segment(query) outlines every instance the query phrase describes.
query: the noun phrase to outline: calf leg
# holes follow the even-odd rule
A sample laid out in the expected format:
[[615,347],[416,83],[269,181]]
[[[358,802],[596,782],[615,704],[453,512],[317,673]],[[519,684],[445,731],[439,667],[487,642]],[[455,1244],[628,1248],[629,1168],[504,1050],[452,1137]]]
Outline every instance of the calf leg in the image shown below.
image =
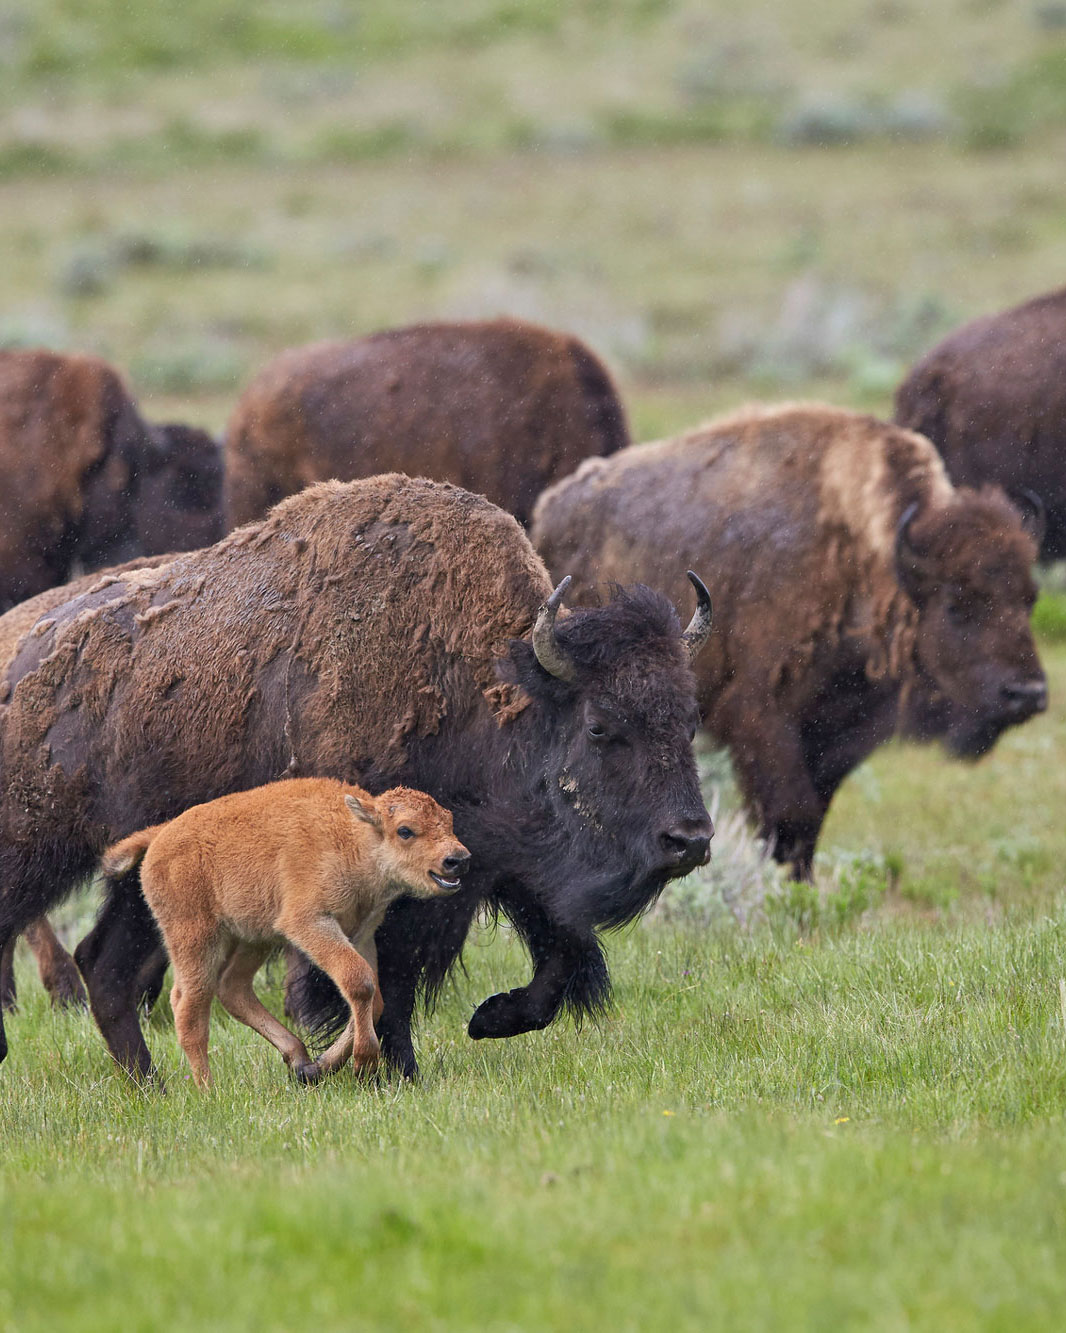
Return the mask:
[[378,1063],[379,1043],[374,1030],[372,1014],[374,998],[377,988],[373,970],[348,940],[337,922],[332,918],[322,916],[311,918],[287,918],[283,915],[278,922],[278,929],[331,978],[350,1008],[351,1020],[343,1033],[315,1063],[318,1076],[332,1072],[350,1057],[357,1070],[369,1070]]
[[270,946],[256,946],[244,944],[238,947],[224,970],[218,986],[218,999],[231,1015],[257,1032],[275,1047],[283,1056],[287,1065],[300,1077],[306,1076],[313,1064],[304,1044],[267,1010],[253,990],[253,980],[270,950]]
[[136,876],[110,885],[107,898],[93,928],[75,950],[75,959],[85,980],[92,1012],[115,1062],[134,1078],[146,1078],[152,1074],[151,1058],[138,1021],[139,980],[146,966],[165,964],[166,956],[152,915],[140,892]]
[[40,978],[54,1005],[59,1007],[85,1006],[87,1002],[86,992],[73,957],[64,948],[47,918],[43,916],[28,925],[24,935],[36,959]]

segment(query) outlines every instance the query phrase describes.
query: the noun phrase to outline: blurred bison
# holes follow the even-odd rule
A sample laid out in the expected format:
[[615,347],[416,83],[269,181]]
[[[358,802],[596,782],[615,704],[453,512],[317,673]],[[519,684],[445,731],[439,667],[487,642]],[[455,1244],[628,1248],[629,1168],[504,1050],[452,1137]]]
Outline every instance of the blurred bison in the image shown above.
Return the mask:
[[52,586],[65,582],[77,565],[90,569],[170,547],[178,533],[195,542],[220,536],[221,463],[216,446],[202,433],[172,427],[150,428],[145,424],[115,370],[96,358],[39,351],[0,351],[0,454],[5,480],[0,499],[0,612]]
[[[427,790],[454,813],[455,829],[477,864],[458,893],[442,903],[395,903],[378,932],[380,980],[386,1006],[378,1029],[389,1060],[409,1075],[416,1069],[409,1025],[419,991],[431,998],[458,956],[474,913],[484,903],[505,912],[530,947],[535,971],[530,985],[486,1000],[470,1020],[471,1036],[505,1036],[546,1026],[564,1004],[582,1014],[605,1002],[609,979],[595,928],[625,923],[648,906],[668,881],[706,860],[712,830],[699,790],[691,746],[697,711],[690,662],[710,629],[705,594],[684,636],[671,604],[648,588],[620,589],[608,604],[561,618],[545,570],[516,521],[485,500],[448,485],[389,474],[355,483],[324,482],[279,505],[266,520],[156,570],[136,572],[66,603],[23,639],[3,681],[10,698],[0,716],[0,946],[91,872],[106,844],[205,801],[289,774],[336,776],[378,791],[400,783]],[[114,884],[97,923],[76,954],[96,1017],[116,1058],[130,1070],[148,1071],[150,1059],[136,1019],[136,1000],[147,976],[158,976],[160,942],[136,883]]]
[[550,570],[580,570],[579,601],[597,579],[644,581],[670,595],[681,590],[675,569],[691,564],[713,574],[717,633],[696,668],[698,696],[710,734],[729,747],[743,795],[780,861],[809,876],[816,840],[833,794],[846,775],[899,726],[913,734],[942,737],[957,755],[975,757],[989,749],[1003,730],[1046,707],[1046,687],[1028,624],[1035,591],[1030,571],[1037,543],[1001,490],[954,489],[927,439],[869,417],[814,404],[767,410],[752,408],[681,437],[583,464],[575,476],[547,490],[536,508],[532,536]]
[[[22,636],[50,611],[91,588],[102,589],[133,568],[154,568],[171,560],[170,554],[136,560],[107,570],[98,571],[41,593],[17,605],[0,617],[0,674],[7,667]],[[84,988],[74,960],[60,942],[47,918],[43,916],[27,925],[24,935],[35,957],[41,980],[55,1005],[83,1004],[86,999]],[[16,937],[12,937],[0,954],[0,1009],[10,1011],[15,1007],[17,999],[13,962]]]
[[926,435],[938,448],[956,485],[995,483],[1014,493],[1026,487],[1042,499],[1048,516],[1041,557],[1050,560],[1066,557],[1066,288],[1001,313],[977,319],[949,335],[914,367],[896,393],[896,422]]
[[264,369],[239,400],[226,432],[226,519],[229,528],[261,517],[274,502],[316,481],[332,478],[348,480],[394,470],[451,482],[482,494],[526,523],[537,495],[548,483],[568,474],[585,456],[610,454],[629,442],[624,413],[608,373],[592,352],[574,337],[513,319],[490,322],[433,324],[387,331],[353,342],[321,343],[281,354]]

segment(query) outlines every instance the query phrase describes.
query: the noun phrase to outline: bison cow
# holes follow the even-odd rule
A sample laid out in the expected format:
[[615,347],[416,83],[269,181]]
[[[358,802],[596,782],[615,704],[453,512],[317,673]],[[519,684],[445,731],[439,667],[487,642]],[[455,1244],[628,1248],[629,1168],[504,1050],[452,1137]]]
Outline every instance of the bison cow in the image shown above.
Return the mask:
[[490,322],[432,324],[387,331],[356,341],[320,343],[281,354],[265,368],[240,398],[226,431],[225,513],[229,527],[260,518],[273,503],[313,482],[331,478],[350,480],[392,470],[448,481],[484,495],[526,523],[537,494],[550,482],[569,474],[586,455],[608,455],[629,442],[623,409],[607,371],[593,353],[577,338],[513,319]]
[[[324,482],[278,505],[265,521],[239,529],[214,546],[85,593],[55,610],[22,639],[0,688],[0,947],[90,873],[107,844],[201,802],[291,774],[334,776],[378,792],[396,784],[423,788],[454,813],[455,830],[475,859],[463,888],[447,901],[395,903],[376,936],[385,1009],[378,1029],[387,1059],[409,1076],[416,1071],[410,1021],[419,991],[430,1000],[458,956],[478,906],[502,909],[529,946],[535,967],[530,984],[482,1002],[469,1024],[473,1037],[505,1036],[546,1026],[564,1004],[580,1015],[605,1003],[609,979],[595,929],[621,924],[647,908],[667,882],[707,860],[712,827],[701,798],[691,745],[697,717],[691,662],[710,630],[706,590],[684,635],[670,602],[648,588],[619,589],[607,604],[561,616],[545,570],[516,521],[479,496],[429,480],[387,475],[353,483]],[[76,950],[94,1014],[117,1061],[133,1072],[150,1070],[135,1005],[146,976],[158,976],[160,942],[140,892],[122,881],[109,892],[95,928]]]
[[[155,568],[169,561],[173,556],[166,554],[137,560],[84,576],[69,583],[49,589],[17,605],[0,617],[0,672],[8,665],[23,634],[50,611],[91,588],[103,588],[120,574],[130,577],[129,570],[140,568]],[[74,960],[62,945],[47,918],[42,916],[27,926],[24,935],[35,957],[42,982],[55,1005],[85,1004],[85,991]],[[0,954],[0,1008],[10,1011],[15,1007],[17,998],[14,970],[14,948],[16,940],[13,936]]]
[[[143,421],[116,371],[96,358],[39,351],[0,351],[0,457],[5,475],[0,502],[0,612],[52,586],[64,583],[77,566],[90,569],[179,545],[214,540],[221,535],[221,461],[217,447],[205,434],[172,427],[151,428]],[[141,512],[139,495],[143,484],[150,507]]]
[[921,436],[862,415],[812,404],[766,410],[753,408],[674,439],[584,463],[575,476],[547,490],[537,506],[532,535],[550,570],[575,570],[577,601],[589,594],[596,580],[642,580],[670,595],[681,589],[674,569],[690,564],[714,573],[716,629],[711,646],[696,666],[698,696],[710,734],[730,749],[742,793],[778,859],[809,876],[816,841],[833,794],[846,775],[897,728],[927,737],[940,736],[957,755],[975,757],[989,749],[1003,730],[1046,707],[1046,687],[1029,628],[1036,540],[1000,490],[954,489],[933,446]]
[[1048,516],[1040,555],[1048,561],[1066,556],[1066,287],[1006,311],[975,320],[950,334],[914,367],[896,392],[896,423],[925,434],[937,447],[955,484],[997,483],[1011,492],[1026,488],[1040,496]]

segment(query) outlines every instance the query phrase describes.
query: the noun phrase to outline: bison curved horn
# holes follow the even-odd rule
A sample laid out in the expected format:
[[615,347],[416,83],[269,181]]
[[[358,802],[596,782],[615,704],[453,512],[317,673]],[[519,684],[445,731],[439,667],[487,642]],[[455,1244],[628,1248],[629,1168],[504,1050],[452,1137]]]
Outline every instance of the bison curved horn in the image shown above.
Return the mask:
[[920,601],[923,595],[926,572],[921,554],[911,543],[909,533],[910,526],[920,507],[920,502],[911,502],[903,512],[897,525],[894,552],[894,560],[897,579],[904,590],[913,600]]
[[1015,487],[1008,491],[1009,498],[1021,512],[1023,525],[1033,538],[1039,548],[1042,544],[1046,532],[1047,520],[1045,506],[1040,496],[1028,487]]
[[695,659],[709,637],[712,626],[712,607],[710,595],[702,580],[690,569],[686,574],[695,589],[697,599],[697,607],[682,637],[690,661]]
[[572,684],[576,678],[574,664],[561,649],[555,634],[555,619],[564,596],[572,580],[570,576],[566,576],[538,612],[532,635],[532,644],[536,658],[541,667],[552,676]]

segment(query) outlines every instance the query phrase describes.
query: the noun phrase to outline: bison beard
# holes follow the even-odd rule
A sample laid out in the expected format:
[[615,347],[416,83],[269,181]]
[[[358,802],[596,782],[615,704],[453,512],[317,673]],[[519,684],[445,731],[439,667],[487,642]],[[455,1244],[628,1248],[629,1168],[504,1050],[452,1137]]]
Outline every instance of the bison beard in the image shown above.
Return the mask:
[[[513,518],[456,487],[391,475],[350,484],[323,483],[278,506],[266,520],[128,583],[113,582],[58,609],[23,642],[10,669],[0,745],[0,945],[68,893],[110,842],[216,796],[298,772],[356,780],[373,792],[401,783],[427,790],[455,813],[455,831],[475,857],[465,888],[444,903],[396,903],[377,935],[380,976],[386,1006],[379,1025],[384,1054],[405,1075],[416,1071],[410,1023],[418,995],[431,1000],[458,954],[479,905],[506,913],[529,945],[535,971],[529,986],[485,1001],[470,1024],[473,1036],[506,1035],[547,1025],[564,1004],[582,1014],[603,1005],[609,978],[594,930],[626,921],[649,905],[668,880],[706,859],[711,827],[700,795],[690,741],[696,718],[690,652],[670,603],[647,589],[618,590],[608,604],[570,614],[553,633],[570,679],[546,671],[528,635],[550,587],[543,567]],[[151,1062],[135,1016],[139,995],[159,982],[160,943],[133,879],[116,883],[78,955],[93,1010],[115,1058],[131,1072],[148,1073]]]

